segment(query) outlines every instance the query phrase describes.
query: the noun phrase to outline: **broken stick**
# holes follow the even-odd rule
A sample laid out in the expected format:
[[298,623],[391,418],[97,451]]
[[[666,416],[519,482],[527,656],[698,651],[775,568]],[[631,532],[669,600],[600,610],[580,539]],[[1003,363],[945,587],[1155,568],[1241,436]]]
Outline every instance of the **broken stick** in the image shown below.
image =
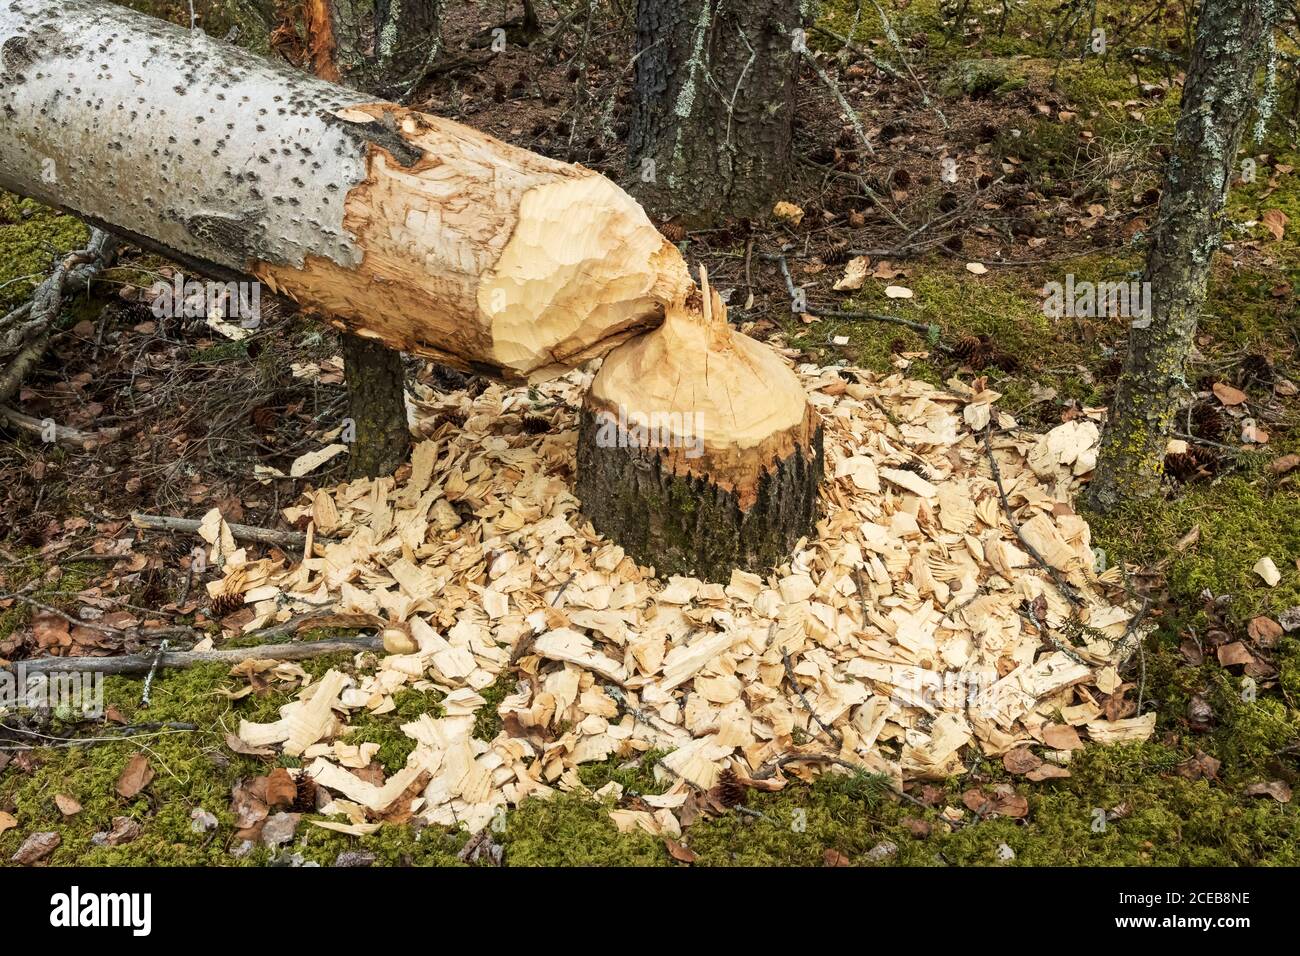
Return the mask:
[[[299,532],[279,531],[226,522],[234,539],[272,545],[301,552],[306,544],[306,535]],[[190,534],[197,534],[201,524],[200,520],[133,513],[131,519],[134,526],[146,530],[166,531]],[[330,540],[319,535],[314,535],[316,541]]]
[[13,663],[13,667],[21,666],[27,674],[46,673],[90,672],[111,675],[148,674],[152,668],[186,668],[210,663],[237,664],[243,661],[265,659],[269,660],[296,661],[337,653],[383,649],[383,640],[377,634],[357,638],[288,643],[206,651],[182,651],[95,658],[87,657],[42,658]]

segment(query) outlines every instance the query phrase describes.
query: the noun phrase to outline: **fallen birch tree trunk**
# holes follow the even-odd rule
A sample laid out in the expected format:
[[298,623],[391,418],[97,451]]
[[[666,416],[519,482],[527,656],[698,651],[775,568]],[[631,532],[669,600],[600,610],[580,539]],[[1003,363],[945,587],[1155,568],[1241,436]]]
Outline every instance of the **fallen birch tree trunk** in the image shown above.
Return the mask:
[[0,6],[0,187],[64,209],[206,275],[256,279],[338,326],[396,349],[506,380],[535,380],[562,372],[661,322],[664,306],[687,292],[692,282],[677,249],[660,235],[637,203],[612,182],[593,171],[532,154],[452,121],[406,109],[267,62],[225,43],[100,0],[6,0]]

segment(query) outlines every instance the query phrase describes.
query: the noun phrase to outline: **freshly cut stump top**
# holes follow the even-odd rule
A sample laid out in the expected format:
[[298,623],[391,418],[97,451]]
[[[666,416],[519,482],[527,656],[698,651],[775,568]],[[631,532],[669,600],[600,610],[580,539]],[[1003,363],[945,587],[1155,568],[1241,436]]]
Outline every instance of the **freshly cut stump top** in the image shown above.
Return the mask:
[[823,474],[821,425],[796,374],[773,349],[734,331],[727,323],[725,307],[705,279],[703,289],[667,307],[664,325],[615,349],[606,359],[585,400],[580,421],[577,489],[583,512],[597,529],[619,543],[636,559],[663,574],[686,574],[726,582],[734,568],[764,572],[788,559],[799,540],[811,532],[816,516],[817,489]]

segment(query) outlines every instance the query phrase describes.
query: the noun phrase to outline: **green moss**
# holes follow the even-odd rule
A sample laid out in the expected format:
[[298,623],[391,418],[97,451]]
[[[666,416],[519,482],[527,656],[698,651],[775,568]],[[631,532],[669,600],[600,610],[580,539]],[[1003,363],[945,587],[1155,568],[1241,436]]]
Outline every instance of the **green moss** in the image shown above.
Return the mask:
[[950,64],[940,83],[940,90],[947,96],[965,95],[974,99],[990,98],[995,99],[1026,87],[1029,81],[1014,60],[991,58],[987,59],[963,59]]
[[501,730],[502,720],[497,711],[499,704],[515,689],[516,679],[510,671],[504,671],[493,684],[479,691],[485,702],[475,713],[475,722],[473,735],[480,740],[489,741],[493,740]]
[[6,312],[25,301],[39,282],[46,278],[59,258],[68,252],[83,247],[89,236],[89,230],[76,218],[58,213],[31,200],[0,192],[0,313]]
[[578,767],[579,776],[584,785],[594,792],[610,782],[616,782],[622,786],[625,792],[632,795],[661,794],[672,782],[671,775],[657,780],[655,773],[655,763],[668,753],[661,750],[652,750],[635,759],[628,760],[623,758],[611,757],[605,761],[585,764]]
[[578,795],[558,795],[548,799],[528,799],[508,815],[505,830],[498,838],[504,846],[507,864],[513,866],[661,866],[671,862],[663,842],[643,832],[620,834],[610,818],[608,806]]
[[[1113,556],[1138,563],[1152,563],[1169,557],[1168,580],[1176,602],[1196,606],[1201,591],[1231,595],[1233,608],[1240,617],[1262,613],[1275,613],[1300,603],[1300,577],[1293,562],[1300,553],[1300,497],[1287,487],[1272,488],[1262,476],[1232,475],[1212,485],[1188,485],[1179,498],[1170,501],[1154,500],[1131,504],[1110,515],[1089,515],[1095,543]],[[1283,576],[1278,585],[1270,589],[1251,569],[1265,555],[1272,556]],[[1199,525],[1200,541],[1183,553],[1173,552],[1173,543]]]
[[379,715],[363,712],[353,715],[350,721],[352,729],[343,739],[350,744],[377,743],[381,745],[376,757],[389,774],[405,767],[409,756],[417,743],[400,729],[402,725],[414,721],[426,713],[439,718],[443,713],[441,705],[442,695],[435,692],[423,692],[410,688],[405,688],[393,693],[394,710]]

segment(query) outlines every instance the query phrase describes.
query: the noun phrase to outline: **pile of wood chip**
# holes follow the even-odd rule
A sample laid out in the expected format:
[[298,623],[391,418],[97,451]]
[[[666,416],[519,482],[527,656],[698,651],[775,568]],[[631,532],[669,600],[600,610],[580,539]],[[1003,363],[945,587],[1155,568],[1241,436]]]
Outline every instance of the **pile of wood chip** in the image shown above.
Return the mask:
[[[422,440],[398,476],[310,492],[284,515],[308,534],[305,560],[249,560],[214,514],[204,530],[226,572],[212,593],[239,594],[255,612],[246,632],[327,606],[384,630],[387,656],[360,655],[356,677],[333,671],[305,687],[274,724],[242,724],[239,737],[251,747],[283,746],[335,797],[325,809],[344,832],[367,833],[395,811],[477,831],[524,797],[580,788],[579,764],[654,752],[668,791],[614,812],[620,825],[676,836],[687,797],[716,786],[725,768],[750,781],[854,766],[903,781],[952,775],[975,748],[992,756],[1034,743],[1059,768],[1082,741],[1142,740],[1152,733],[1154,715],[1108,720],[1105,700],[1122,683],[1116,672],[1142,637],[1140,615],[1115,568],[1098,575],[1088,526],[1070,507],[1072,491],[1094,463],[1099,429],[1085,417],[1036,436],[993,408],[998,393],[954,380],[944,390],[906,377],[806,366],[799,371],[825,424],[827,471],[817,535],[768,577],[737,571],[725,585],[678,577],[662,582],[589,527],[573,494],[577,409],[590,376],[580,372],[532,389],[491,386],[477,396],[423,392],[414,405]],[[368,767],[378,745],[341,743],[350,715],[391,711],[394,691],[408,687],[444,693],[439,710],[402,726],[416,744],[407,766],[378,783]],[[484,688],[507,681],[496,739],[477,739],[473,732]]]

